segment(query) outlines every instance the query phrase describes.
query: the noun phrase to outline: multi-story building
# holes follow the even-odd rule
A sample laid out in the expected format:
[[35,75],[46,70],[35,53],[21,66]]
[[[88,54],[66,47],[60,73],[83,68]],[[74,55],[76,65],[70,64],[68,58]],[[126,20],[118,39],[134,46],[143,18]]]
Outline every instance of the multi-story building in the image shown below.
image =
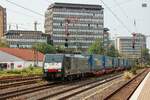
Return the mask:
[[6,9],[1,6],[0,7],[0,38],[2,38],[6,32],[7,28],[6,19]]
[[146,37],[143,35],[139,33],[136,33],[135,36],[131,37],[128,36],[124,37],[117,37],[115,42],[116,42],[115,44],[117,45],[115,45],[120,54],[122,54],[124,56],[131,58],[140,58],[143,56],[141,55],[142,49],[146,48]]
[[[96,5],[80,4],[62,3],[55,3],[51,5],[50,5],[47,10],[45,14],[45,33],[51,35],[51,38],[53,42],[53,45],[57,46],[64,45],[69,48],[73,49],[78,48],[86,50],[96,39],[101,39],[103,38],[104,20],[103,17],[104,19],[103,9],[101,5]],[[107,35],[104,36],[105,38]],[[68,43],[67,44],[67,45],[64,44]]]
[[34,45],[36,43],[47,43],[48,41],[49,35],[45,34],[40,31],[30,31],[16,30],[9,30],[5,35],[5,37],[10,47],[17,48],[17,47],[20,48],[31,48],[33,44]]

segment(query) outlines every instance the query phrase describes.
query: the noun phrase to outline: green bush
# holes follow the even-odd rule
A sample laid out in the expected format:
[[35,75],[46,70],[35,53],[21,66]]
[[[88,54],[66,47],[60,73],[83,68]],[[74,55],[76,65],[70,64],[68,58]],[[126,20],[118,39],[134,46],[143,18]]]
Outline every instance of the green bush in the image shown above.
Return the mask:
[[0,76],[11,76],[18,75],[21,76],[19,75],[23,76],[36,75],[42,75],[42,68],[38,67],[36,67],[30,66],[30,67],[22,69],[23,70],[10,70],[4,71],[0,71]]
[[133,75],[137,74],[137,70],[138,68],[139,67],[136,66],[132,67],[130,71]]
[[123,74],[124,79],[126,79],[127,80],[132,78],[133,76],[133,74],[131,72],[128,71],[124,72],[124,76]]

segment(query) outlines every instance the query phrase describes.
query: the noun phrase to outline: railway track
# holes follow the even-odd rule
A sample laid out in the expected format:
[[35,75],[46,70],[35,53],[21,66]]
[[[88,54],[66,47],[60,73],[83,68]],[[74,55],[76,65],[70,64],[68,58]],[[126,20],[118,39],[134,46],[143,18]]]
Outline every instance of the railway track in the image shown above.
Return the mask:
[[60,91],[50,95],[44,97],[39,99],[40,100],[50,99],[55,100],[65,100],[77,95],[91,89],[103,84],[104,84],[111,81],[121,77],[123,75],[116,75],[118,76],[114,76],[110,78],[108,78],[101,80],[97,80],[92,82],[88,82],[88,83],[77,86],[72,88]]
[[129,100],[132,95],[137,88],[143,80],[147,74],[150,70],[150,69],[147,69],[141,72],[141,73],[137,75],[132,79],[130,80],[120,87],[115,91],[110,94],[103,99],[106,100]]
[[17,82],[15,81],[19,82],[17,81],[30,80],[40,78],[42,78],[42,76],[36,75],[32,76],[22,76],[18,77],[20,76],[14,77],[10,77],[4,78],[0,78],[0,84],[8,83]]
[[[37,99],[41,100],[46,99],[50,97],[54,97],[62,94],[73,90],[76,89],[80,88],[84,86],[86,87],[91,84],[93,84],[93,85],[81,91],[77,91],[79,92],[83,92],[94,87],[98,85],[100,85],[116,78],[121,77],[120,73],[119,75],[116,76],[112,75],[107,75],[104,77],[99,78],[95,79],[88,79],[90,80],[86,79],[81,81],[77,80],[76,80],[72,82],[55,82],[39,84],[33,85],[33,84],[29,86],[28,85],[24,86],[26,85],[16,88],[18,89],[3,89],[5,90],[1,91],[0,96],[0,100],[10,99],[11,98],[11,100],[12,100],[12,98],[17,99]],[[74,95],[76,94],[71,94]],[[65,96],[64,98],[66,98]]]
[[27,85],[35,83],[42,81],[42,78],[34,78],[36,79],[32,78],[34,79],[22,80],[21,80],[17,82],[15,81],[16,82],[6,83],[0,84],[0,89],[4,89],[14,87],[22,86],[23,85]]
[[29,99],[33,100],[31,99],[41,100],[49,98],[51,99],[59,96],[60,95],[65,94],[63,93],[67,93],[73,90],[80,89],[82,87],[87,87],[83,89],[85,90],[83,90],[79,92],[83,92],[94,87],[105,83],[116,78],[118,78],[122,76],[122,74],[116,75],[116,74],[114,75],[107,75],[104,77],[93,79],[85,80],[81,81],[77,80],[79,81],[69,82],[67,82],[56,85],[54,85],[50,87],[48,87],[42,90],[37,90],[39,91],[28,93],[23,95],[19,95],[15,98],[20,99]]
[[42,81],[42,77],[40,76],[30,76],[28,77],[18,77],[20,78],[16,77],[12,78],[13,77],[9,78],[4,79],[6,78],[0,79],[0,88],[1,90],[4,89],[8,88],[21,86],[24,85],[36,83],[40,81]]
[[51,86],[56,85],[56,83],[52,83],[54,82],[50,83],[46,83],[40,84],[38,86],[38,84],[30,86],[23,86],[22,88],[12,89],[12,91],[6,90],[8,91],[5,90],[1,91],[0,94],[0,100],[5,100],[10,98],[17,97],[17,96],[26,94],[34,92],[48,88],[53,87]]

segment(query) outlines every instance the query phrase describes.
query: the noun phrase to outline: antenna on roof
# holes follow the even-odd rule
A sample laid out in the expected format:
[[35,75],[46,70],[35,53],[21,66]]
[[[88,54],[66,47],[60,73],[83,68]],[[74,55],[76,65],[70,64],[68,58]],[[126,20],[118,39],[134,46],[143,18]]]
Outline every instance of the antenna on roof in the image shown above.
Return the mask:
[[9,24],[9,30],[11,30],[11,24]]
[[16,24],[16,30],[18,30],[18,24]]
[[34,23],[34,30],[37,31],[37,24],[38,24],[36,20]]

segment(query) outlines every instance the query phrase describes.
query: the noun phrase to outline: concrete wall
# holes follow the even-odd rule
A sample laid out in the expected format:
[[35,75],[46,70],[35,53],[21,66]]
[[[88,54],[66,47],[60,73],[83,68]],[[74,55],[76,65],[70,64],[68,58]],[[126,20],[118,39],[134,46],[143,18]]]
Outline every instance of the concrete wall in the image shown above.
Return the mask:
[[[34,66],[34,61],[25,61],[24,64],[25,67],[29,67],[30,65]],[[41,67],[42,67],[43,63],[43,61],[41,62],[42,61],[38,62],[38,66]]]
[[[15,62],[0,62],[0,69],[8,70],[19,69],[27,68],[32,65],[33,66],[34,66],[34,62],[32,61],[17,61]],[[41,67],[42,67],[43,63],[44,62],[38,62],[38,66]],[[5,68],[1,66],[3,65],[1,64],[7,64],[7,66]]]

